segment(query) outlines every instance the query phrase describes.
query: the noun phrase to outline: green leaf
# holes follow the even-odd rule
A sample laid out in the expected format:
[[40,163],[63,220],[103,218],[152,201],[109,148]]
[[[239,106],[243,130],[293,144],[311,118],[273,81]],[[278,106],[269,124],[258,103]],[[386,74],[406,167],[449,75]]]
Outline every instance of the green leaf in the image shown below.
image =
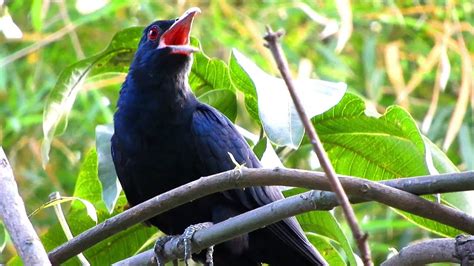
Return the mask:
[[[312,119],[326,150],[337,173],[341,174],[361,177],[375,181],[385,180],[403,177],[426,175],[430,174],[427,160],[430,156],[426,155],[425,141],[418,129],[415,121],[405,110],[397,106],[392,106],[380,117],[367,116],[363,100],[357,96],[347,93],[335,107],[323,114]],[[396,210],[400,214],[421,227],[438,234],[445,236],[453,236],[460,233],[457,229],[423,218]],[[442,152],[428,144],[434,166],[440,170],[453,169],[453,165]]]
[[376,181],[396,178],[429,174],[425,158],[425,149],[423,140],[414,120],[405,110],[396,106],[389,107],[384,115],[377,117],[365,115],[365,105],[362,99],[348,92],[338,105],[323,114],[312,119],[315,126],[334,167],[339,174],[351,175],[365,178]]
[[112,158],[111,151],[111,138],[113,134],[114,130],[113,125],[98,125],[96,128],[96,146],[98,157],[98,171],[99,179],[103,188],[102,193],[102,197],[110,214],[114,208],[119,196],[122,189],[116,173]]
[[63,70],[58,79],[55,86],[47,98],[43,113],[43,133],[44,137],[42,145],[42,151],[43,165],[46,165],[49,159],[50,146],[53,138],[56,132],[63,133],[67,126],[67,119],[77,95],[81,88],[83,83],[90,72],[94,75],[110,72],[126,72],[128,68],[141,35],[142,27],[134,27],[119,32],[115,35],[107,48],[101,53],[78,62],[70,66]]
[[193,46],[199,47],[200,51],[193,54],[193,63],[190,74],[189,78],[189,82],[195,94],[199,96],[208,91],[216,89],[225,89],[229,90],[234,91],[228,72],[228,67],[222,60],[218,59],[212,59],[205,55],[201,47],[199,42],[196,38],[192,38],[191,42]]
[[237,113],[237,102],[235,93],[233,91],[225,89],[216,89],[204,93],[199,96],[198,99],[203,102],[208,104],[214,107],[228,117],[231,121],[235,121]]
[[[297,148],[303,139],[304,129],[285,84],[283,80],[272,76],[266,73],[262,70],[254,63],[235,49],[232,52],[232,56],[252,80],[256,90],[258,101],[259,116],[267,136],[275,144],[283,146],[289,146],[293,148]],[[294,80],[295,87],[296,91],[299,96],[307,115],[311,118],[316,115],[324,112],[338,103],[344,94],[346,89],[346,84],[342,83],[336,83],[312,79],[307,79],[303,80]],[[236,76],[243,76],[243,73]],[[246,89],[248,92],[252,89]]]

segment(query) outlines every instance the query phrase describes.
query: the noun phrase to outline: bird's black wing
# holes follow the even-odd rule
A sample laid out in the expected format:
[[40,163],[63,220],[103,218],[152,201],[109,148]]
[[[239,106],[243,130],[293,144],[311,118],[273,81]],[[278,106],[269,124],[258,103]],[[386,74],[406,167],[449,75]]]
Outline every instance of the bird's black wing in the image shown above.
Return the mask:
[[[207,105],[202,104],[198,106],[193,115],[191,128],[198,157],[198,168],[203,176],[234,169],[236,166],[229,153],[234,157],[236,162],[249,168],[258,168],[262,166],[255,155],[241,135],[227,118],[215,109]],[[298,250],[298,252],[316,265],[321,264],[323,260],[320,255],[307,240],[300,226],[294,217],[292,217],[267,227],[272,232],[289,247]],[[243,189],[239,189],[223,192],[226,197],[237,204],[242,205],[243,209],[250,210],[267,204],[277,200],[283,199],[283,195],[277,187],[260,187],[262,186]]]

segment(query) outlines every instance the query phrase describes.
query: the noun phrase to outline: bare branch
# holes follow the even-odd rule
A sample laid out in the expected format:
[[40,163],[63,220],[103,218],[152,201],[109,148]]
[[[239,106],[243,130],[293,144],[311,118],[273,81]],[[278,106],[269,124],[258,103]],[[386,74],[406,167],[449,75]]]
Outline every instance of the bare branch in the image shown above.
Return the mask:
[[[133,225],[147,220],[159,214],[188,202],[217,192],[231,189],[255,186],[276,185],[302,187],[310,189],[330,190],[327,179],[323,173],[290,169],[254,169],[242,168],[204,177],[155,197],[107,220],[100,224],[82,233],[49,253],[50,260],[55,264],[61,263],[108,237]],[[363,179],[344,176],[340,176],[341,183],[348,193],[355,197],[354,202],[374,200],[411,213],[445,223],[454,227],[472,234],[474,230],[474,219],[466,214],[442,205],[431,203],[412,194],[377,183]],[[468,190],[474,190],[474,171],[456,174],[407,178],[389,181],[390,185],[409,190],[412,186],[415,194],[431,194],[435,192],[448,192],[450,187],[455,191]],[[326,192],[322,192],[318,201],[315,209],[328,210],[337,205],[333,194]],[[423,189],[422,184],[428,184],[433,183]]]
[[421,242],[408,246],[404,248],[397,254],[387,260],[381,264],[382,266],[413,265],[423,265],[431,263],[441,262],[445,262],[460,263],[460,260],[456,256],[456,239],[446,238],[448,239],[433,239]]
[[267,25],[267,32],[264,38],[267,42],[266,45],[271,51],[283,78],[285,82],[299,116],[304,126],[307,135],[319,160],[321,166],[327,176],[331,186],[331,190],[335,192],[337,200],[341,206],[350,228],[359,248],[364,265],[368,266],[373,265],[371,258],[371,254],[367,240],[368,235],[362,232],[356,218],[355,213],[341,184],[337,177],[336,173],[323,146],[315,129],[305,111],[302,103],[295,89],[289,70],[287,61],[279,43],[279,40],[283,34],[283,31],[273,32],[271,28]]
[[46,252],[41,242],[28,218],[23,201],[18,192],[17,185],[15,181],[12,169],[1,146],[0,149],[0,218],[2,219],[20,257],[25,265],[51,265]]

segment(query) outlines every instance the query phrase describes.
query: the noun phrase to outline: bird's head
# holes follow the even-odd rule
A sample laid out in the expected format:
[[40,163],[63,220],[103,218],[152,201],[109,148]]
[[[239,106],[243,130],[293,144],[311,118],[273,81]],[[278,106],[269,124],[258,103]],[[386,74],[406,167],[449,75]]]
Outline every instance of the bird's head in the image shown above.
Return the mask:
[[171,20],[163,20],[155,21],[145,28],[137,50],[131,66],[131,71],[141,78],[152,79],[166,75],[171,76],[177,73],[187,73],[191,67],[192,57],[192,53],[198,51],[198,49],[190,45],[190,33],[194,16],[201,11],[198,7],[194,7],[187,10],[181,17]]

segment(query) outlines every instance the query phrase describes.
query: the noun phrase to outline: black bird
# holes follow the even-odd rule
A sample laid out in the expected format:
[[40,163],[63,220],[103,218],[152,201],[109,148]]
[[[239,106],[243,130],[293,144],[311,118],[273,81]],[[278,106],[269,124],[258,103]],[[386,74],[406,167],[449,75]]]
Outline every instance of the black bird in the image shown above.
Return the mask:
[[[175,20],[162,20],[154,22],[145,29],[126,79],[121,90],[114,119],[115,132],[112,138],[112,155],[116,170],[129,204],[133,206],[164,192],[199,178],[235,168],[235,164],[227,153],[231,153],[238,163],[250,168],[260,168],[261,164],[244,139],[226,117],[211,106],[199,102],[193,94],[188,83],[188,77],[192,63],[192,53],[197,50],[189,45],[189,38],[193,17],[199,12],[199,8],[191,8],[182,16]],[[310,244],[294,217],[282,221],[218,245],[214,248],[214,264],[219,265],[259,265],[263,262],[272,265],[325,265],[326,263],[316,249]],[[207,222],[217,223],[239,214],[283,198],[281,192],[275,187],[266,186],[232,190],[211,195],[184,205],[152,218],[149,222],[168,235],[181,234],[189,225]],[[203,262],[203,253],[192,257]]]

